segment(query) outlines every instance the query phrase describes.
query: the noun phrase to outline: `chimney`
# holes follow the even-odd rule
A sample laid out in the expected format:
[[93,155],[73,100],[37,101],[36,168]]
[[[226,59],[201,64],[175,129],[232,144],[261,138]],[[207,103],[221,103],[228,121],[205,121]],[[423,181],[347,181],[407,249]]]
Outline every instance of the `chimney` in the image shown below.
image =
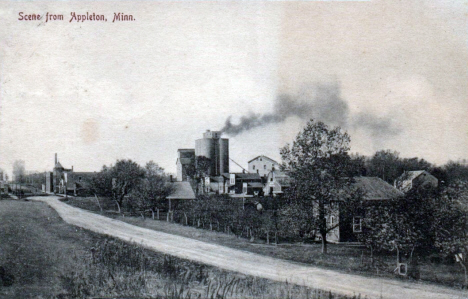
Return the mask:
[[73,173],[74,168],[72,164],[71,170]]
[[173,182],[173,177],[174,176],[170,175],[170,182]]
[[56,165],[58,161],[57,160],[57,153],[55,153],[55,162],[54,167]]

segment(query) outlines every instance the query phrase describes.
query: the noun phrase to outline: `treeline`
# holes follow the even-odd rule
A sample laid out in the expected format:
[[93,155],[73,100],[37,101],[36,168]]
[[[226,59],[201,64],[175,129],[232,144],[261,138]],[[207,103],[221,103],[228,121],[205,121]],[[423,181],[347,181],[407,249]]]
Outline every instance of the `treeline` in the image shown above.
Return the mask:
[[437,166],[423,159],[415,157],[411,158],[401,158],[399,153],[397,151],[387,150],[380,150],[370,157],[355,154],[350,156],[353,160],[355,170],[357,175],[370,176],[378,177],[386,181],[391,184],[402,174],[406,171],[426,170],[437,178],[440,184],[445,185],[461,180],[468,181],[468,166],[459,162],[451,161],[447,162],[445,165]]
[[263,239],[268,243],[273,242],[277,243],[280,241],[302,241],[307,240],[312,241],[316,238],[316,233],[313,229],[310,219],[304,216],[303,209],[298,206],[298,203],[290,202],[287,197],[281,196],[275,197],[253,198],[245,200],[219,195],[212,195],[210,196],[200,196],[197,200],[180,202],[176,207],[174,211],[174,220],[180,224],[222,232],[252,239]]

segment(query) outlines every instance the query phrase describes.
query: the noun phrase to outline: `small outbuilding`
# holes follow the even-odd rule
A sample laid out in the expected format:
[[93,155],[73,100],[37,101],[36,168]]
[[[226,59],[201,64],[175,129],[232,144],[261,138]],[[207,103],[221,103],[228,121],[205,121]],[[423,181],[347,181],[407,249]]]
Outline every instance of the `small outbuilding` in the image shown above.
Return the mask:
[[403,192],[406,193],[413,189],[418,188],[428,189],[433,188],[437,188],[438,184],[438,179],[425,170],[420,170],[416,171],[405,171],[400,177],[396,179],[394,183],[394,187]]

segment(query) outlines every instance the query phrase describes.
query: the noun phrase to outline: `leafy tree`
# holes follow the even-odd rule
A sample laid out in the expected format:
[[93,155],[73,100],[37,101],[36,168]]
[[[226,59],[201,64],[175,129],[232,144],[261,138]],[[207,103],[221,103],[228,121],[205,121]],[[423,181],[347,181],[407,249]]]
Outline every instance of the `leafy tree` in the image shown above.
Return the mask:
[[194,182],[196,186],[196,196],[197,194],[198,196],[200,187],[203,189],[203,178],[210,175],[211,161],[212,160],[204,156],[195,156],[193,162],[188,165],[190,165],[187,169],[187,176],[189,176]]
[[410,253],[420,249],[430,250],[433,244],[433,233],[432,216],[436,208],[437,197],[432,191],[422,190],[412,190],[403,197],[388,202],[372,204],[366,211],[366,215],[363,221],[364,228],[363,233],[359,236],[364,243],[377,250],[392,250],[397,249],[402,252]]
[[13,174],[15,178],[15,181],[19,183],[24,183],[25,179],[26,172],[25,167],[25,161],[23,160],[15,160],[13,164]]
[[152,212],[152,218],[155,219],[155,212],[157,212],[159,217],[159,210],[167,205],[167,196],[174,192],[173,185],[168,182],[168,179],[164,172],[164,169],[152,161],[151,161],[146,164],[144,171],[145,175],[131,192],[129,196],[131,206],[141,211],[148,209]]
[[447,255],[452,256],[456,254],[461,254],[457,260],[464,269],[465,277],[465,287],[468,287],[468,272],[467,274],[468,263],[468,182],[460,180],[449,185],[442,193],[438,208],[434,214],[434,227],[437,228],[435,235],[435,246]]
[[350,157],[351,159],[350,164],[351,162],[351,167],[352,175],[357,176],[365,176],[367,175],[367,171],[366,164],[367,159],[365,156],[357,154],[351,154]]
[[400,174],[404,172],[405,171],[411,171],[422,170],[431,171],[432,167],[433,167],[432,164],[425,160],[415,157],[413,158],[404,158],[400,160],[399,165],[399,170]]
[[[428,190],[420,189],[412,190],[403,197],[393,201],[373,205],[366,210],[366,214],[363,220],[363,233],[359,235],[360,240],[373,250],[393,250],[397,249],[399,253],[408,255],[410,264],[414,259],[414,254],[428,254],[437,249],[449,255],[459,253],[468,254],[468,205],[468,188],[466,183],[461,182],[442,189],[436,190]],[[468,265],[465,260],[463,266]]]
[[451,161],[450,161],[442,168],[446,171],[448,183],[452,182],[463,181],[468,181],[468,166],[463,165],[457,162]]
[[113,198],[117,203],[119,207],[119,211],[123,203],[125,197],[138,185],[145,174],[145,170],[141,168],[142,167],[132,160],[118,160],[111,170],[112,182],[112,190]]
[[367,175],[371,176],[375,176],[380,178],[392,184],[396,178],[398,178],[401,174],[399,153],[395,151],[387,150],[382,150],[377,152],[372,156],[368,162],[367,168],[368,172]]
[[145,172],[145,176],[146,178],[153,177],[164,177],[165,175],[164,168],[160,167],[158,164],[153,161],[149,161],[145,166],[144,170]]
[[349,134],[341,132],[340,128],[329,128],[323,123],[310,120],[302,131],[297,136],[292,145],[287,145],[280,150],[283,162],[282,168],[288,170],[290,175],[293,179],[294,200],[299,200],[308,213],[307,217],[313,220],[313,226],[320,234],[322,241],[322,253],[327,254],[327,233],[336,228],[338,223],[331,224],[327,222],[327,217],[338,212],[338,201],[348,193],[343,191],[352,189],[352,165],[348,154],[350,139]]
[[406,171],[425,170],[430,171],[433,167],[431,164],[423,159],[420,159],[416,157],[412,158],[400,158],[398,152],[390,150],[382,150],[377,152],[367,161],[366,166],[368,176],[375,176],[380,178],[392,184],[400,175]]
[[112,198],[117,204],[119,212],[123,203],[124,199],[140,182],[145,175],[145,170],[136,163],[131,160],[117,160],[116,164],[110,167],[104,166],[101,171],[95,176],[93,178],[91,182],[91,190],[96,195],[104,196]]
[[104,165],[101,170],[100,172],[96,173],[96,175],[91,178],[90,185],[90,189],[92,193],[98,196],[112,197],[112,180],[111,167],[106,167],[108,166]]

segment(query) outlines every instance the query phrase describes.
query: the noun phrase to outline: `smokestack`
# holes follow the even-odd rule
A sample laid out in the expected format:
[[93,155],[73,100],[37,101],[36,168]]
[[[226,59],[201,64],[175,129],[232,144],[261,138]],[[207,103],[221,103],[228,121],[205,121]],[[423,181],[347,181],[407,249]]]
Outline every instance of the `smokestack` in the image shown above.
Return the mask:
[[54,167],[56,165],[58,161],[57,157],[57,153],[55,153],[55,162]]

